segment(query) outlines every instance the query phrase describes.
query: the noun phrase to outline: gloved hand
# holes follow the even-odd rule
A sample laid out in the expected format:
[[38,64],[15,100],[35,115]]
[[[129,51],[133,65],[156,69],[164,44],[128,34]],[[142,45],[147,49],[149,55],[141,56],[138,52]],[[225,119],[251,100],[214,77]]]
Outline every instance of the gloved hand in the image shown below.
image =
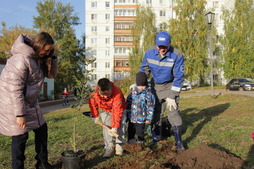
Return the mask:
[[175,110],[177,107],[177,105],[175,99],[167,98],[166,99],[167,106],[169,110],[170,111],[171,111],[171,107],[174,107]]
[[108,132],[110,136],[114,136],[112,133],[112,132],[117,133],[117,129],[115,128],[110,128],[112,129],[108,130]]
[[94,118],[92,118],[92,121],[96,124],[97,124],[97,120],[100,118],[98,117]]

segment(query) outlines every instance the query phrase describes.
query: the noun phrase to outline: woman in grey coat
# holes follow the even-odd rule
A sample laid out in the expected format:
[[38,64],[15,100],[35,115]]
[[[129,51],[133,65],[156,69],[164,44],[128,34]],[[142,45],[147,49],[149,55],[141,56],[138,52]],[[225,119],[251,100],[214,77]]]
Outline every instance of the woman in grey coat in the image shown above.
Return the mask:
[[36,164],[36,168],[49,168],[53,167],[48,162],[47,139],[48,136],[47,131],[47,125],[39,106],[37,98],[38,95],[44,82],[44,77],[53,78],[57,76],[57,58],[54,54],[55,45],[51,35],[46,32],[41,32],[35,37],[23,34],[19,36],[13,45],[11,50],[12,56],[7,61],[6,65],[3,70],[0,77],[0,95],[1,93],[0,101],[0,133],[7,136],[12,136],[12,169],[23,169],[25,157],[24,153],[29,131],[33,130],[35,134],[35,146],[37,163]]

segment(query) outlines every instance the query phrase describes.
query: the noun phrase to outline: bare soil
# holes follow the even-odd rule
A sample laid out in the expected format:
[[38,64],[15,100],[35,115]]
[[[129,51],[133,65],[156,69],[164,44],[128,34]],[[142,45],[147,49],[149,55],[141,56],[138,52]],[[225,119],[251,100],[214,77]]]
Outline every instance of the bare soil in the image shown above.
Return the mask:
[[227,153],[218,149],[213,148],[203,144],[199,146],[185,150],[186,151],[177,152],[174,143],[166,141],[158,143],[153,147],[145,148],[141,151],[137,151],[136,153],[131,153],[130,158],[124,158],[124,160],[113,160],[109,163],[105,163],[105,165],[98,165],[91,168],[104,169],[120,168],[137,169],[142,169],[146,168],[153,169],[162,169],[166,168],[175,169],[240,169],[244,165],[244,161],[240,158]]

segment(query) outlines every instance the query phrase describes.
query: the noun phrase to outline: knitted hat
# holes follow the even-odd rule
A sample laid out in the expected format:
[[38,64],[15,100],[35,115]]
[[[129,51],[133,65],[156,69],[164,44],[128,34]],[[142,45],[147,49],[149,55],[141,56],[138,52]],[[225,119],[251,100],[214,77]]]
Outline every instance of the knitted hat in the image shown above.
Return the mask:
[[147,86],[148,84],[147,80],[147,76],[146,76],[145,72],[138,72],[136,75],[136,85],[139,86]]
[[159,32],[156,36],[156,46],[169,46],[170,42],[171,42],[171,38],[169,33],[165,32]]

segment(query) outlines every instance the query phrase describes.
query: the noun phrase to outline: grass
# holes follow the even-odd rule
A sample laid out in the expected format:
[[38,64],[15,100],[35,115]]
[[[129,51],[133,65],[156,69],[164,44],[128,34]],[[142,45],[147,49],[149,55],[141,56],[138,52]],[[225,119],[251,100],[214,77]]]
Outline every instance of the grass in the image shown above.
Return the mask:
[[[226,151],[228,153],[238,156],[252,164],[254,164],[254,159],[253,155],[254,151],[253,141],[249,134],[254,131],[254,124],[253,126],[254,117],[253,110],[254,112],[253,97],[226,94],[218,96],[214,99],[209,96],[202,96],[187,98],[181,98],[180,103],[181,115],[183,119],[183,140],[184,144],[188,149],[203,144],[207,144],[215,148]],[[110,164],[118,160],[123,160],[132,156],[130,154],[120,157],[115,156],[109,159],[100,158],[104,151],[102,132],[102,128],[98,125],[94,124],[90,118],[82,115],[80,111],[80,114],[77,126],[77,144],[78,149],[87,151],[86,161],[88,169],[105,164]],[[54,111],[44,114],[48,124],[49,137],[48,146],[50,163],[56,163],[61,162],[61,154],[63,151],[72,149],[72,136],[74,109],[67,109]],[[0,169],[11,168],[11,137],[0,135],[0,144],[1,148],[0,155]],[[35,154],[34,145],[34,139],[33,132],[31,132],[27,143],[26,154],[25,168],[33,169],[36,161],[34,158]],[[89,110],[86,104],[81,111]],[[151,138],[147,136],[147,142],[151,140]],[[169,137],[168,140],[174,140],[173,137]]]

